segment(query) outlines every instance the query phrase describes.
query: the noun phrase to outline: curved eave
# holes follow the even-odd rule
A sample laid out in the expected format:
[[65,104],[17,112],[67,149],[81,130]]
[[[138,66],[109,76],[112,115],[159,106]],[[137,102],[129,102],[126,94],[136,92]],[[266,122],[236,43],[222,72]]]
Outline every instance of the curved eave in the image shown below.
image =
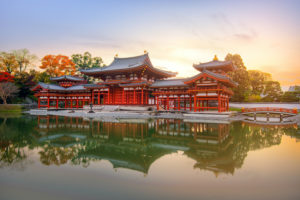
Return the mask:
[[236,69],[232,62],[230,61],[211,61],[213,62],[201,63],[197,64],[193,64],[193,66],[196,70],[201,71],[207,69],[205,70],[221,69],[225,71],[234,71]]
[[98,71],[82,70],[78,70],[82,73],[86,75],[97,76],[105,75],[113,73],[132,72],[132,71],[141,69],[145,67],[147,67],[147,70],[151,71],[153,73],[158,74],[158,75],[166,78],[171,77],[173,77],[177,75],[177,72],[173,72],[162,70],[146,65],[140,65],[135,67],[124,69],[112,70]]
[[235,87],[238,85],[235,82],[228,78],[223,78],[216,76],[215,76],[211,74],[209,74],[213,72],[208,73],[204,72],[203,72],[197,75],[187,79],[184,83],[187,84],[193,83],[194,82],[200,78],[206,75],[208,77],[216,80],[227,84],[233,87]]
[[69,81],[80,82],[84,81],[84,79],[79,77],[70,76],[66,75],[58,77],[50,77],[50,80],[53,81],[66,81],[64,80]]

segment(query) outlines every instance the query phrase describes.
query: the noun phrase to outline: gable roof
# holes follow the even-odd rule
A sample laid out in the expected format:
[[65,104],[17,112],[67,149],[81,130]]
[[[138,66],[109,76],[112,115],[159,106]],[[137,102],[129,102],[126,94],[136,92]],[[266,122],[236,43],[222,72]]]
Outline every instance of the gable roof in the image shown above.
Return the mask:
[[84,78],[80,77],[73,76],[67,75],[62,75],[64,76],[55,77],[51,77],[50,80],[53,81],[67,80],[74,81],[84,81]]
[[158,73],[165,77],[169,77],[174,76],[178,73],[163,70],[153,67],[153,66],[149,58],[148,53],[145,54],[139,56],[122,58],[115,57],[112,63],[109,65],[105,67],[98,68],[84,69],[80,69],[80,72],[87,75],[107,73],[117,71],[129,71],[146,65],[150,68],[148,69],[154,72],[154,73]]
[[204,63],[194,64],[193,65],[194,68],[200,71],[206,70],[221,69],[225,71],[231,71],[235,70],[235,66],[233,65],[232,61],[222,61],[215,60],[208,62]]

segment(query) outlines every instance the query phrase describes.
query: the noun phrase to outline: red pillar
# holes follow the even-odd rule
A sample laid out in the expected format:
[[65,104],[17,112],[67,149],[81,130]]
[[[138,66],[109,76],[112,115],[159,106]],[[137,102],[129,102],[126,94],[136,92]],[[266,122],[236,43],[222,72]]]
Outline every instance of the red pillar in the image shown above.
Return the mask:
[[180,96],[178,94],[178,110],[182,109],[180,107]]
[[110,104],[110,88],[108,88],[108,95],[107,100],[107,104]]
[[136,91],[134,87],[134,104],[136,104]]
[[143,106],[144,102],[144,96],[143,98],[144,94],[143,89],[142,87],[141,96],[141,103]]
[[159,98],[160,97],[156,96],[155,95],[156,101],[157,110],[159,110]]
[[198,111],[195,109],[197,109],[196,106],[196,94],[194,94],[194,112]]
[[57,96],[56,103],[56,109],[58,109],[58,103],[59,101]]
[[92,96],[91,103],[94,104],[94,90],[92,88]]
[[100,91],[98,89],[98,105],[100,105]]
[[50,106],[50,100],[48,95],[47,100],[47,108],[51,107]]
[[40,97],[38,97],[38,108],[40,108]]
[[167,110],[169,110],[169,94],[167,97]]
[[122,97],[122,104],[125,104],[125,88],[123,88]]

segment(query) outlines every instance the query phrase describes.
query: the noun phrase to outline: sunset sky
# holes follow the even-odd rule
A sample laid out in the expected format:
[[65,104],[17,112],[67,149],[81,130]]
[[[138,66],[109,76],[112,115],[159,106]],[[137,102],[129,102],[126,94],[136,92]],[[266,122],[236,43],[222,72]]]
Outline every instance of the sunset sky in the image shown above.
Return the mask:
[[0,51],[9,51],[15,49],[27,48],[41,58],[47,54],[62,54],[70,56],[75,53],[91,52],[93,56],[101,56],[106,64],[110,64],[115,54],[121,57],[133,56],[142,54],[144,50],[148,51],[153,64],[166,69],[179,72],[179,77],[192,76],[195,72],[191,64],[213,60],[214,53],[218,55],[219,59],[224,59],[227,53],[237,53],[241,55],[248,69],[256,69],[271,73],[274,79],[280,81],[284,87],[291,85],[300,84],[300,1],[279,0],[267,1],[184,1],[76,1],[29,1],[0,0],[0,31]]

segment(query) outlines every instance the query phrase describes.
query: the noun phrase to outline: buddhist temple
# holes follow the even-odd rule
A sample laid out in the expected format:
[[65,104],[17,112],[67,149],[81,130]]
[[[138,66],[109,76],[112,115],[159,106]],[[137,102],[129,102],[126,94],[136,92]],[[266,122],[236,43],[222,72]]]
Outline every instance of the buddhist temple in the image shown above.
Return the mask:
[[236,86],[236,83],[231,80],[227,74],[235,69],[231,61],[219,61],[216,56],[211,62],[195,64],[193,66],[199,73],[191,77],[178,79],[174,78],[177,73],[160,69],[152,65],[147,51],[142,55],[133,57],[119,58],[117,54],[110,65],[100,68],[81,69],[80,72],[85,75],[92,77],[98,81],[89,85],[83,78],[71,76],[54,77],[50,79],[58,84],[50,84],[40,83],[32,90],[36,92],[35,96],[38,98],[38,108],[48,108],[52,107],[61,108],[82,108],[84,104],[103,105],[120,105],[143,106],[152,106],[159,110],[171,111],[169,110],[201,112],[201,111],[214,110],[221,112],[228,111],[229,107],[229,100],[233,93],[231,88]]

